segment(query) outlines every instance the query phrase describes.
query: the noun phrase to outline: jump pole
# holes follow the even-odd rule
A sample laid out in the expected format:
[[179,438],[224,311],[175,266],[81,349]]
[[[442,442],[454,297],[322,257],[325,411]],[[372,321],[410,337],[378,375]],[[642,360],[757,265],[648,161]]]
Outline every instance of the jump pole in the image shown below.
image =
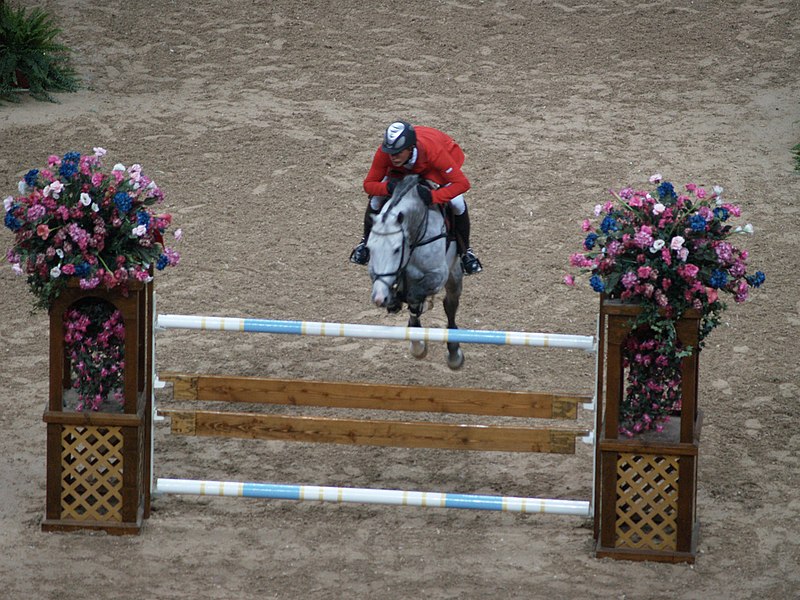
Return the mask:
[[315,336],[382,339],[416,341],[469,343],[497,345],[510,345],[555,348],[580,349],[589,352],[596,352],[595,336],[486,330],[454,329],[442,329],[419,327],[385,326],[306,321],[282,321],[278,320],[187,315],[157,315],[156,329],[189,329]]
[[[533,498],[377,489],[264,483],[232,482],[158,478],[152,493],[207,496],[320,501],[482,510],[537,514],[558,514],[590,518],[592,514],[591,501]],[[307,321],[283,321],[279,320],[189,315],[160,315],[156,314],[155,330],[184,329],[319,336],[438,342],[447,342],[577,349],[592,353],[597,351],[597,343],[593,336],[505,331],[384,326]]]
[[591,516],[589,501],[568,500],[426,492],[380,489],[258,483],[228,482],[159,478],[154,494],[173,494],[291,500],[302,501],[331,501],[339,503],[360,503],[440,508],[470,509],[522,513],[553,514],[587,517]]

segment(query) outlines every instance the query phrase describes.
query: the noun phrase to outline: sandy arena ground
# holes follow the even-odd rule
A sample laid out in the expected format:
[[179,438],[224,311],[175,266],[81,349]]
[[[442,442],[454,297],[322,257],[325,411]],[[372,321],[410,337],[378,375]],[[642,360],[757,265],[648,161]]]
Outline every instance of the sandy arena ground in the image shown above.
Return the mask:
[[[697,505],[702,530],[696,566],[596,560],[589,523],[580,519],[463,511],[229,499],[159,498],[141,536],[121,538],[92,533],[46,534],[40,531],[45,499],[45,428],[41,418],[48,394],[47,316],[29,313],[30,295],[6,263],[1,269],[0,370],[0,596],[9,600],[54,599],[473,598],[784,599],[800,597],[800,462],[800,400],[798,267],[800,174],[794,171],[790,148],[800,141],[800,5],[794,0],[547,1],[449,0],[394,2],[259,0],[209,1],[25,0],[12,3],[43,6],[56,16],[87,87],[52,104],[30,101],[0,107],[0,197],[14,192],[20,176],[52,154],[106,147],[112,162],[139,163],[165,189],[167,207],[184,234],[181,265],[157,276],[159,312],[400,325],[405,316],[388,316],[370,305],[367,271],[346,261],[359,236],[365,198],[360,185],[384,126],[399,116],[452,133],[466,151],[474,245],[486,271],[466,281],[459,321],[461,327],[592,334],[597,298],[584,282],[574,290],[561,284],[569,256],[581,243],[580,223],[611,188],[643,184],[657,170],[675,183],[721,184],[757,232],[740,243],[751,250],[751,267],[767,272],[767,285],[746,304],[733,306],[703,352],[699,399],[704,412]],[[157,476],[375,487],[587,499],[591,491],[591,452],[583,445],[570,457],[389,449],[176,437],[162,423],[156,434]],[[591,388],[593,360],[582,352],[468,346],[464,370],[451,374],[439,346],[421,363],[408,357],[404,343],[172,332],[159,336],[159,370],[472,387],[583,391]],[[424,323],[439,327],[445,322],[439,303]]]

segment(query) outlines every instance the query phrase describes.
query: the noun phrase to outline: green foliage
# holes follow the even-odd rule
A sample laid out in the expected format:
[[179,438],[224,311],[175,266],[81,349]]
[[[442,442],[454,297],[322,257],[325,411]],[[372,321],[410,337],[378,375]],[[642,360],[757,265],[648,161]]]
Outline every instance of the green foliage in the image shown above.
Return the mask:
[[29,11],[24,8],[15,9],[4,2],[0,2],[0,100],[18,102],[19,98],[15,91],[21,88],[27,88],[32,97],[38,100],[56,101],[48,92],[75,91],[79,86],[78,77],[70,62],[70,49],[55,40],[61,32],[46,12],[38,8],[33,8]]

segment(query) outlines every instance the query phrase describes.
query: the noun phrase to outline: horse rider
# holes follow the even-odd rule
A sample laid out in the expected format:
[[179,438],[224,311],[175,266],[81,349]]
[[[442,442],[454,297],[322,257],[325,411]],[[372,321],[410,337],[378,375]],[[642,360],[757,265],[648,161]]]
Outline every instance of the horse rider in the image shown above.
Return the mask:
[[470,219],[464,195],[470,187],[470,182],[460,169],[466,157],[458,144],[446,134],[434,128],[419,126],[415,127],[405,121],[395,121],[386,128],[381,146],[375,152],[370,169],[362,185],[369,198],[364,218],[363,238],[351,253],[350,261],[365,266],[369,261],[369,250],[366,245],[373,223],[372,216],[378,214],[399,180],[409,173],[417,174],[429,185],[418,185],[418,193],[426,204],[450,204],[454,217],[454,227],[462,266],[465,274],[470,275],[482,271],[482,265],[470,247]]

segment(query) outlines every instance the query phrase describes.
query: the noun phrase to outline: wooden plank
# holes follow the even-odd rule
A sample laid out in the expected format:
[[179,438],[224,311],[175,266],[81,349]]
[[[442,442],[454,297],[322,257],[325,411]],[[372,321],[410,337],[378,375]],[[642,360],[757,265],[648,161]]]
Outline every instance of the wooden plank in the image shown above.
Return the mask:
[[159,374],[161,380],[173,383],[173,398],[179,400],[220,401],[345,408],[505,416],[532,418],[576,419],[578,404],[591,402],[591,395],[580,395],[459,388],[452,388],[337,382],[329,382],[173,373]]
[[442,423],[342,419],[209,411],[186,411],[167,409],[158,412],[170,417],[172,433],[185,435],[231,437],[247,439],[258,439],[414,448],[425,448],[517,452],[537,452],[575,454],[575,437],[587,435],[586,430],[566,429],[538,429],[518,427],[482,426]]

